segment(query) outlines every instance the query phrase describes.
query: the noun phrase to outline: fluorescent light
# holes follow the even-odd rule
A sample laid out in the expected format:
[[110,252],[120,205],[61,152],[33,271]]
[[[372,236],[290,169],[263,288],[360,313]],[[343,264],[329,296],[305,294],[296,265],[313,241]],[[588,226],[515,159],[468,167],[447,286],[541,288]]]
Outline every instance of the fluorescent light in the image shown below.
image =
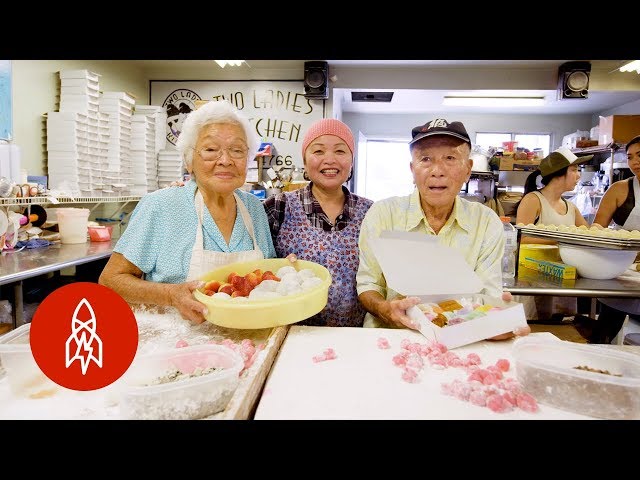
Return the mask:
[[470,96],[444,96],[443,105],[454,106],[470,106],[493,107],[514,107],[537,106],[542,106],[546,103],[544,97],[492,97]]
[[244,61],[245,60],[215,60],[216,63],[222,68],[223,68],[227,65],[232,66],[241,66]]
[[620,72],[628,72],[633,71],[635,70],[639,75],[640,73],[640,60],[635,60],[630,62],[629,62],[621,67],[619,68]]

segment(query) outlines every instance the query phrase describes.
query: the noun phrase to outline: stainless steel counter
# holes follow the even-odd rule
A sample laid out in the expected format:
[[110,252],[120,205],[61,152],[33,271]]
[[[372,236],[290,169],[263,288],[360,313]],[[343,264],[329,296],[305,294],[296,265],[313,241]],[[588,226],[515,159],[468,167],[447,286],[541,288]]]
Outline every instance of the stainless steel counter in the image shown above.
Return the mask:
[[80,244],[56,244],[41,248],[33,249],[26,249],[13,253],[3,253],[0,257],[0,285],[12,283],[36,276],[73,266],[109,257],[112,252],[117,240],[112,240],[108,242],[88,242]]
[[583,278],[578,278],[574,280],[569,280],[541,273],[531,269],[520,267],[517,273],[517,277],[503,283],[504,289],[515,295],[558,296],[583,297],[601,297],[640,298],[640,272],[633,272],[628,270],[623,274],[616,278],[608,280],[598,280]]
[[22,281],[26,279],[78,265],[109,257],[112,252],[117,240],[113,239],[108,242],[89,242],[78,244],[57,244],[35,249],[25,249],[12,253],[3,252],[0,258],[0,285],[12,284],[14,292],[13,311],[13,329],[22,324],[23,310]]

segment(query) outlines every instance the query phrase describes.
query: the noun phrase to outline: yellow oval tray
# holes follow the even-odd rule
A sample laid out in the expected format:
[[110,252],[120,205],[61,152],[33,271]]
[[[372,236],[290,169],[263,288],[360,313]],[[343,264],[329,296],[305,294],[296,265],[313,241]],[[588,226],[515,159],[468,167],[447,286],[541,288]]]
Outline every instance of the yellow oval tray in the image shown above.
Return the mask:
[[285,296],[278,298],[259,299],[243,301],[213,298],[198,290],[193,291],[195,298],[208,307],[207,320],[216,325],[228,328],[241,329],[253,329],[270,328],[299,322],[320,312],[326,305],[328,298],[328,290],[332,280],[331,274],[324,266],[310,261],[298,260],[293,263],[283,259],[270,259],[230,264],[205,274],[200,278],[205,282],[213,280],[225,282],[229,274],[234,272],[242,276],[257,269],[264,271],[270,270],[275,274],[283,266],[292,266],[297,270],[310,269],[322,280],[321,284],[307,291],[298,294]]

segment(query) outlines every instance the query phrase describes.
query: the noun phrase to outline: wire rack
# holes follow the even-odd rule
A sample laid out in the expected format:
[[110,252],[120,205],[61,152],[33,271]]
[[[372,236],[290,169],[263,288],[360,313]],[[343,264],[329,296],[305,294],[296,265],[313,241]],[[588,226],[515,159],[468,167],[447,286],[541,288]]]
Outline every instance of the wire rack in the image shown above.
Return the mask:
[[0,198],[0,206],[22,206],[33,205],[83,203],[117,203],[139,201],[142,196],[128,195],[130,196],[96,197],[66,197],[44,196],[17,198]]

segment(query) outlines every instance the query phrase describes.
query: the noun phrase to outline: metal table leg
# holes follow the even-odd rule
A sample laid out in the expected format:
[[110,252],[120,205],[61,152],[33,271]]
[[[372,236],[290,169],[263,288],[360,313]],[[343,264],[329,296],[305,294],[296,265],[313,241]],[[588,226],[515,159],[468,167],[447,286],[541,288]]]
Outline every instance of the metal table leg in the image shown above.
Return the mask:
[[23,293],[23,282],[19,281],[14,284],[14,301],[12,313],[13,325],[14,329],[24,324],[24,316]]

